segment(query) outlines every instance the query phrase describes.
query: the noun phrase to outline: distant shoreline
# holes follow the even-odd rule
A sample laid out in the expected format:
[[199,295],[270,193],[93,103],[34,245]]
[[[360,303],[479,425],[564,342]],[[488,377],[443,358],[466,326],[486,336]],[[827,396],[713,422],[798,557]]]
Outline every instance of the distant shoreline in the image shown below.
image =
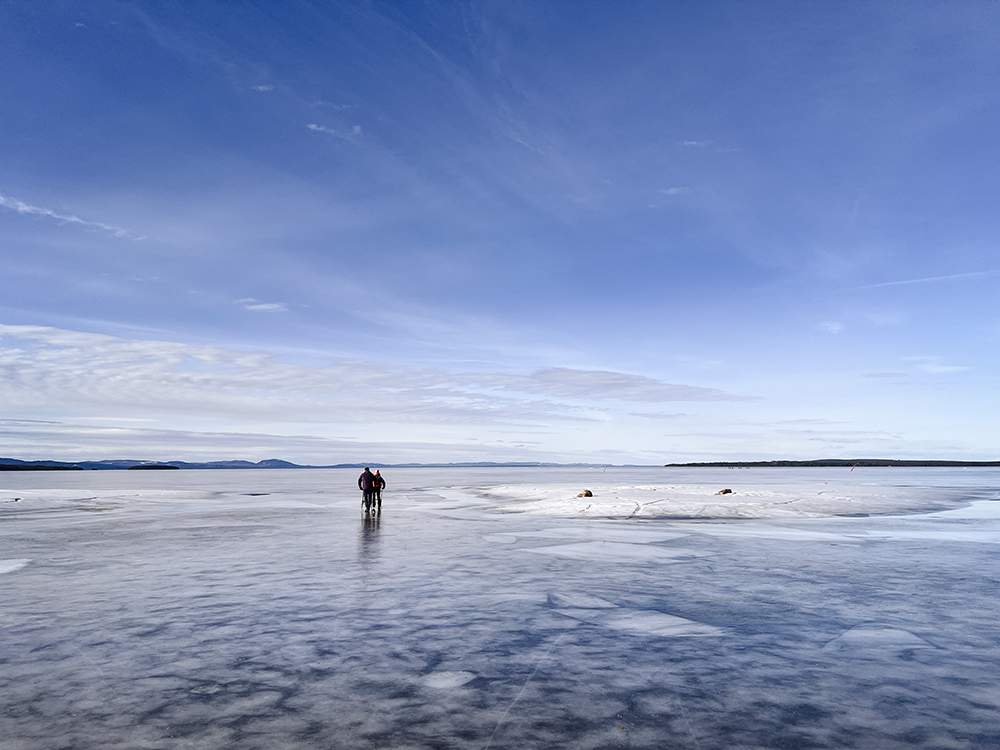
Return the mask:
[[[0,458],[0,471],[61,470],[125,470],[148,469],[188,469],[201,470],[224,469],[362,469],[368,466],[393,469],[410,468],[525,468],[554,467],[609,468],[613,464],[598,464],[576,463],[567,464],[532,462],[464,462],[442,463],[405,463],[391,464],[374,461],[328,465],[300,465],[277,459],[264,460],[256,463],[242,460],[203,462],[122,460],[115,459],[95,461],[65,462],[50,460],[26,461],[8,458]],[[653,469],[659,465],[647,465]]]
[[[240,460],[203,462],[163,461],[148,461],[113,459],[94,461],[66,462],[50,460],[27,461],[9,458],[0,458],[0,471],[108,470],[163,469],[206,470],[219,469],[360,469],[368,465],[389,469],[422,468],[658,468],[658,464],[641,465],[631,464],[510,462],[397,463],[392,464],[369,461],[365,463],[345,463],[329,465],[300,465],[278,459],[272,459],[254,462]],[[731,461],[677,463],[663,464],[662,468],[772,468],[847,467],[904,467],[915,468],[954,467],[1000,467],[1000,461],[969,461],[882,459],[819,459],[815,460]]]
[[956,467],[1000,467],[1000,461],[966,461],[930,460],[873,459],[821,459],[803,461],[783,460],[746,462],[742,461],[724,462],[704,462],[665,464],[666,468],[760,468],[783,467]]

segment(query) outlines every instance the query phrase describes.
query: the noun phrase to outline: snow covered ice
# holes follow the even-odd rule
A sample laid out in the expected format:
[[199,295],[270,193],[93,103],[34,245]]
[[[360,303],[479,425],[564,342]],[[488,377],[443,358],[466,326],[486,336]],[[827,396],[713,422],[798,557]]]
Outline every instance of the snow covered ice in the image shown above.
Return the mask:
[[1000,627],[998,617],[1000,510],[997,469],[726,470],[537,468],[389,470],[382,517],[363,518],[355,471],[10,472],[0,476],[0,745],[6,750],[220,748],[980,748],[1000,746]]

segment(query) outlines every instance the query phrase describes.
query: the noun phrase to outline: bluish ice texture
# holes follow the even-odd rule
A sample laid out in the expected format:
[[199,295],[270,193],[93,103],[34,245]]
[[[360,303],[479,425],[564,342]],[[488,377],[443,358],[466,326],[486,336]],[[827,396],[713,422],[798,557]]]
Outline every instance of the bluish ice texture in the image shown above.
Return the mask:
[[[15,473],[0,478],[0,745],[5,750],[100,750],[264,748],[845,748],[1000,748],[1000,622],[997,595],[1000,578],[1000,471],[870,469],[853,473],[858,482],[968,488],[971,506],[919,516],[711,522],[545,518],[500,512],[478,490],[491,484],[603,480],[733,482],[733,471],[555,469],[390,469],[382,516],[363,517],[354,470]],[[843,470],[740,472],[740,481],[844,481]]]

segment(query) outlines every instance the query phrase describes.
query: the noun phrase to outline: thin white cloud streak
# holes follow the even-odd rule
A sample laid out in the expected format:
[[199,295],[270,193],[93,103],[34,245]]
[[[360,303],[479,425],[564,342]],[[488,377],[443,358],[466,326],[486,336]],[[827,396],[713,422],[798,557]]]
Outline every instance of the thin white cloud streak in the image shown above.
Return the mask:
[[355,125],[349,133],[343,133],[335,129],[313,123],[306,125],[307,128],[316,132],[320,132],[329,134],[343,140],[349,140],[362,135],[362,129],[360,125]]
[[20,200],[0,195],[0,205],[23,215],[36,215],[51,218],[59,221],[97,228],[111,233],[118,237],[136,240],[146,239],[145,237],[134,235],[128,230],[118,226],[104,223],[85,220],[73,215],[59,214],[51,209],[28,204]]
[[632,416],[645,419],[660,420],[673,420],[689,416],[684,413],[675,413],[667,414],[634,412],[630,412],[628,416]]
[[254,298],[246,298],[237,301],[238,304],[242,304],[244,308],[250,311],[272,313],[287,312],[289,307],[284,303],[263,303]]
[[939,276],[905,280],[886,282],[856,287],[856,289],[861,290],[898,286],[957,280],[990,276],[1000,273],[1000,269]]
[[712,389],[664,383],[652,378],[622,373],[554,368],[527,375],[454,373],[435,368],[417,368],[356,360],[341,360],[324,368],[284,363],[270,355],[159,341],[138,341],[43,327],[0,325],[0,408],[11,414],[108,415],[140,416],[163,415],[279,423],[509,425],[579,422],[600,419],[599,402],[735,401],[747,399]]
[[532,152],[541,156],[547,155],[541,150],[533,146],[521,138],[509,134],[505,134],[505,137],[511,141],[520,145]]
[[933,374],[945,374],[969,370],[968,366],[945,365],[941,363],[941,357],[919,356],[921,357],[908,357],[904,360],[915,362],[915,367],[919,370]]

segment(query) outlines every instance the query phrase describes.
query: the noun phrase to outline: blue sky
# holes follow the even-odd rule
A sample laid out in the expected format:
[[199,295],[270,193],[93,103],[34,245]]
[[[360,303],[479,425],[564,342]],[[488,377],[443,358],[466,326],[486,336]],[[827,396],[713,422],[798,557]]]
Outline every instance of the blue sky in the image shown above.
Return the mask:
[[833,457],[998,458],[997,399],[1000,67],[1000,12],[993,2],[405,2],[11,2],[0,9],[0,299],[0,454],[19,458],[284,459],[310,463],[493,460],[630,462]]

